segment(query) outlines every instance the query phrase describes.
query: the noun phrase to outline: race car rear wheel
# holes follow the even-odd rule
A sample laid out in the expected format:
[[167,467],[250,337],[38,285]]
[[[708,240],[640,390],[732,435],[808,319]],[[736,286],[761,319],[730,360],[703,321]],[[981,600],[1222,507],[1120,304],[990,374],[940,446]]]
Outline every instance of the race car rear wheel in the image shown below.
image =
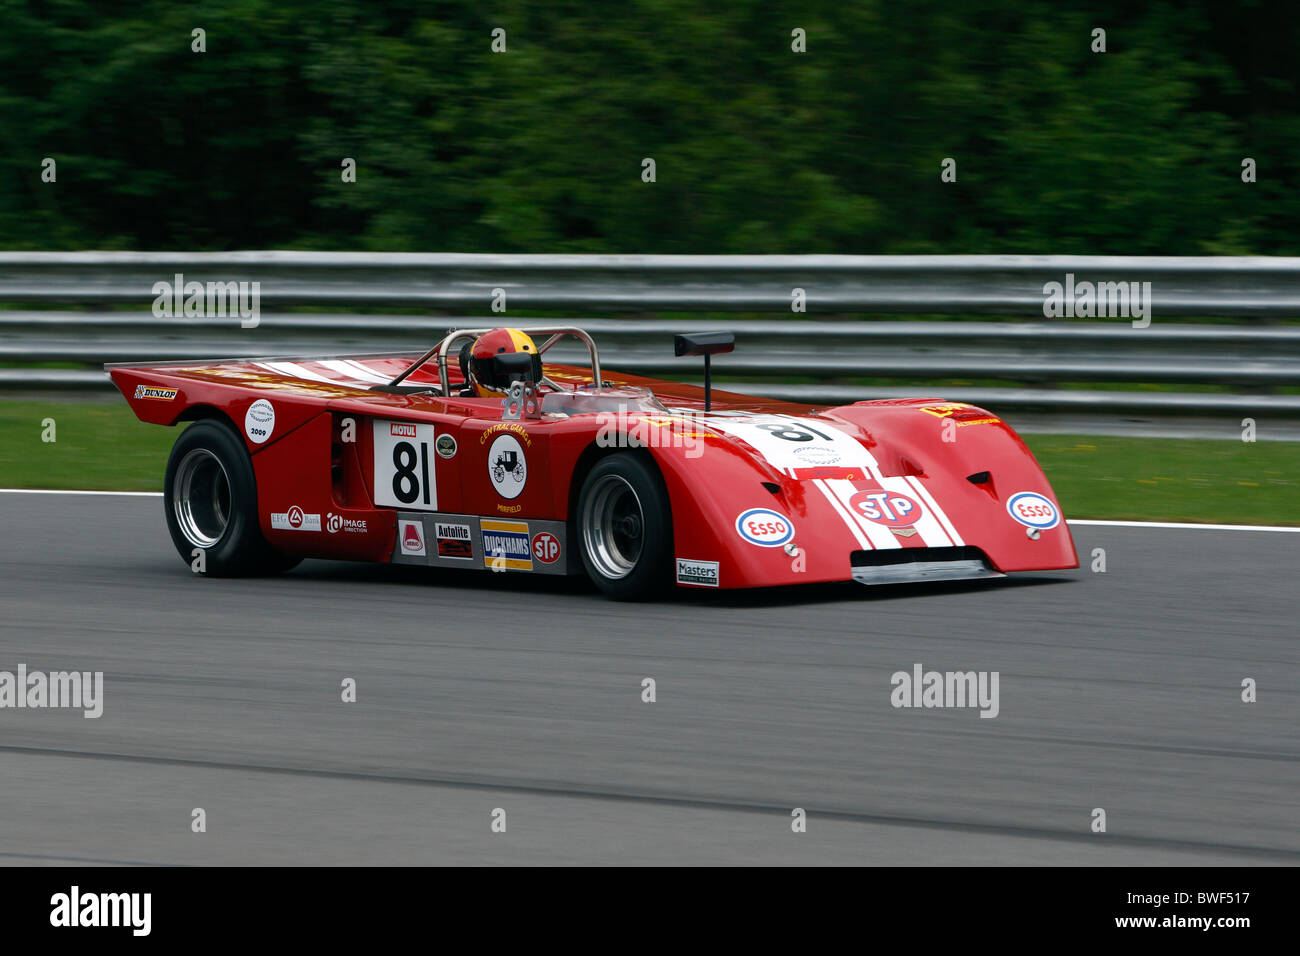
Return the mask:
[[583,564],[589,577],[606,594],[618,600],[643,600],[655,596],[666,586],[672,547],[671,519],[668,496],[661,477],[651,462],[637,454],[619,453],[602,459],[586,477],[579,499],[577,532]]
[[258,523],[256,485],[250,456],[234,430],[220,421],[206,419],[189,426],[176,441],[168,462],[164,485],[164,508],[169,532],[182,559],[197,571],[215,577],[275,573],[296,565],[301,560],[275,552],[263,538]]

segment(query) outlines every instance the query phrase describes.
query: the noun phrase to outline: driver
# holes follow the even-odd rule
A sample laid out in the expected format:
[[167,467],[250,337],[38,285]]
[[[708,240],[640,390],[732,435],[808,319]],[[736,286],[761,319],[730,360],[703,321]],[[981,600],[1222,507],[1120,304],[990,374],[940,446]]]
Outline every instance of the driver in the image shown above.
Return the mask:
[[504,353],[522,353],[532,355],[531,368],[525,379],[535,384],[540,383],[542,378],[542,364],[539,352],[531,337],[519,330],[510,328],[498,328],[482,334],[478,338],[462,347],[459,356],[460,367],[467,387],[460,393],[464,397],[504,397],[510,384],[510,376],[497,371],[494,361],[496,355]]

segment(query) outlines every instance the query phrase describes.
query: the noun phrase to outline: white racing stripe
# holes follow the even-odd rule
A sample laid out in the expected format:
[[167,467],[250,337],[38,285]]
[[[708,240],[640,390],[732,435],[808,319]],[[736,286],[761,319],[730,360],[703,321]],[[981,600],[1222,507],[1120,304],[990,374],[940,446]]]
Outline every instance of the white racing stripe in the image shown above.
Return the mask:
[[916,499],[925,513],[913,525],[927,547],[945,547],[954,543],[940,517],[942,513],[931,497],[916,488],[906,476],[884,477],[876,470],[873,475],[880,486],[886,490],[906,495],[910,498]]
[[319,364],[350,379],[372,384],[386,384],[390,379],[358,363],[345,360],[321,360]]
[[839,515],[858,542],[862,549],[867,550],[872,548],[871,542],[862,532],[857,523],[831,490],[826,485],[824,480],[816,479],[811,482],[824,495],[831,506]]
[[256,363],[260,367],[284,376],[309,381],[314,381],[338,386],[362,388],[367,388],[367,384],[355,380],[349,381],[341,381],[316,372],[301,364],[284,361],[272,361]]

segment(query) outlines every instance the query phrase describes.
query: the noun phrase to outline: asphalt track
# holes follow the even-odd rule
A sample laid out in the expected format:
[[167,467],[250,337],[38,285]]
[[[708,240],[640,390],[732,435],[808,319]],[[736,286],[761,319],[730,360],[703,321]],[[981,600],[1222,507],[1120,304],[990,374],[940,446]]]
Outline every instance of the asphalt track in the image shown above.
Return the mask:
[[[1286,864],[1300,863],[1300,596],[1300,534],[1166,528],[1076,527],[1084,569],[970,584],[874,590],[852,585],[759,592],[693,592],[653,606],[611,604],[577,581],[310,562],[277,580],[200,580],[173,553],[157,498],[0,494],[0,670],[103,670],[106,702],[98,720],[70,711],[0,709],[0,863],[295,864],[737,864]],[[890,675],[920,662],[926,669],[999,671],[1000,713],[892,708]],[[1242,678],[1258,680],[1258,703],[1240,701]],[[807,833],[791,832],[791,808],[807,809]],[[1086,557],[1104,547],[1107,573],[1091,573]],[[1090,832],[1094,807],[1107,810],[1107,833]],[[357,703],[340,701],[343,678],[356,678]],[[191,833],[192,808],[206,810],[207,833]],[[657,702],[641,702],[642,678],[657,681]],[[493,809],[506,810],[506,833],[490,831]]]

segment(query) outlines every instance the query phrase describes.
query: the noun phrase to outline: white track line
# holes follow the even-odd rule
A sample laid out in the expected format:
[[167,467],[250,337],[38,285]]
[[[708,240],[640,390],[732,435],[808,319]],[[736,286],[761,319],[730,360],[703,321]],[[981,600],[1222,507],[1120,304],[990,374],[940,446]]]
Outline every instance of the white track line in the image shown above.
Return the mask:
[[1230,531],[1262,531],[1295,533],[1300,532],[1300,527],[1280,526],[1232,525],[1214,524],[1127,521],[1113,520],[1068,519],[1069,525],[1125,527],[1183,529]]
[[[1150,528],[1230,531],[1254,531],[1300,533],[1300,527],[1208,524],[1081,519],[1070,519],[1066,522],[1071,525],[1090,526]],[[162,497],[162,492],[38,489],[0,488],[0,494],[80,495],[95,496],[125,496]]]
[[7,494],[75,495],[110,496],[131,496],[162,497],[162,492],[103,491],[97,490],[56,490],[0,488],[0,493]]

